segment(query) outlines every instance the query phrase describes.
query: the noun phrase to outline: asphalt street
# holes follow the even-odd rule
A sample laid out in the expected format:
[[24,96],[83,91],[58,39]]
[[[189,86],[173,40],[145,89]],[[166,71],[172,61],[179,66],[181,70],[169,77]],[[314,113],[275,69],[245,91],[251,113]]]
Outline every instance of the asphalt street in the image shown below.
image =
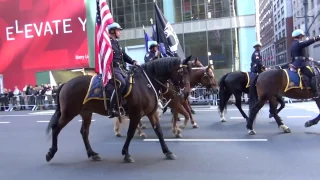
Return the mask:
[[[93,150],[100,154],[102,161],[92,162],[88,160],[80,133],[80,117],[77,117],[63,129],[59,136],[58,151],[53,159],[48,164],[45,160],[45,155],[51,146],[51,141],[46,138],[45,129],[53,111],[32,112],[28,111],[12,112],[0,112],[0,180],[69,180],[73,179],[82,180],[107,180],[111,179],[126,180],[159,180],[167,179],[180,180],[185,179],[190,180],[197,179],[210,180],[214,179],[223,180],[315,180],[319,180],[320,154],[320,125],[309,128],[305,128],[303,123],[319,114],[315,104],[308,102],[302,103],[287,104],[285,109],[280,114],[287,126],[291,129],[292,133],[288,134],[282,133],[275,122],[270,122],[268,110],[269,106],[265,105],[263,109],[259,114],[254,127],[258,135],[251,136],[247,135],[246,125],[239,112],[234,105],[230,105],[226,114],[227,122],[221,123],[216,106],[209,108],[193,108],[197,112],[194,116],[199,128],[193,130],[190,124],[182,131],[183,137],[179,139],[173,137],[170,121],[171,117],[170,110],[162,116],[161,121],[162,128],[169,148],[178,157],[175,161],[165,160],[158,142],[154,133],[146,119],[142,121],[149,128],[142,130],[148,135],[146,140],[136,135],[130,146],[130,153],[137,162],[130,164],[123,163],[121,153],[125,137],[115,137],[113,130],[113,120],[99,115],[94,115],[90,133],[90,139]],[[126,136],[127,122],[121,128],[122,134]],[[244,105],[244,111],[248,112],[248,107]]]

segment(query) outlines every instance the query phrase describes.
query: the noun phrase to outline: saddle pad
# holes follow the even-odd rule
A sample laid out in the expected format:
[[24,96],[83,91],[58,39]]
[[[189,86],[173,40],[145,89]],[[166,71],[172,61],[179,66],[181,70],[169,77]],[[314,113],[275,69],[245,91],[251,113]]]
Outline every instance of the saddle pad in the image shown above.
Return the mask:
[[[282,69],[285,73],[287,78],[287,82],[286,87],[284,91],[285,92],[286,92],[291,89],[294,89],[298,88],[302,89],[304,88],[302,84],[302,76],[300,72],[300,68],[298,71],[299,72],[294,72],[288,69]],[[307,84],[307,87],[309,87],[309,84]]]
[[[91,100],[104,100],[103,93],[102,79],[101,75],[96,75],[92,77],[90,82],[86,96],[83,102],[83,104]],[[125,89],[125,95],[122,97],[125,98],[130,94],[132,90],[133,78],[132,76],[129,76],[127,80],[127,84],[128,84]],[[111,80],[106,86],[107,91],[106,92],[106,99],[109,100],[114,90],[114,85]]]

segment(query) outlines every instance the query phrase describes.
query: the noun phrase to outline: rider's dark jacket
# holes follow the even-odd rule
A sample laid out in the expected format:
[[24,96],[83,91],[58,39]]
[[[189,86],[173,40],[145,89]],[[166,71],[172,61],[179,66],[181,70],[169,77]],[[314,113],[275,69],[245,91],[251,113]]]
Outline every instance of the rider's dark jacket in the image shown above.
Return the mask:
[[262,57],[259,50],[256,49],[253,53],[251,59],[251,66],[253,66],[255,64],[259,66],[261,66]]
[[306,47],[307,47],[313,43],[316,42],[316,38],[314,38],[304,41],[294,40],[292,43],[290,48],[291,52],[292,64],[297,68],[301,68],[306,66],[307,64],[306,62],[307,58],[306,53],[304,49]]
[[119,42],[115,39],[110,38],[111,43],[113,51],[113,63],[112,63],[114,68],[118,68],[125,69],[125,63],[128,63],[132,65],[137,61],[133,60],[130,56],[128,56],[121,46]]

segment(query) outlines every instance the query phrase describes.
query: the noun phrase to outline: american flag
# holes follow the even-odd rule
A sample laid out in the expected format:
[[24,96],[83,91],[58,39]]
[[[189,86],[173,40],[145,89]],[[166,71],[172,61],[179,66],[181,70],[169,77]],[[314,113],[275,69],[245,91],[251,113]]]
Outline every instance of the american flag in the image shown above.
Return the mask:
[[107,0],[97,0],[97,8],[96,21],[95,42],[95,72],[102,75],[104,87],[112,77],[111,63],[113,58],[112,47],[110,40],[108,31],[107,26],[113,23],[114,21],[108,5],[106,1]]

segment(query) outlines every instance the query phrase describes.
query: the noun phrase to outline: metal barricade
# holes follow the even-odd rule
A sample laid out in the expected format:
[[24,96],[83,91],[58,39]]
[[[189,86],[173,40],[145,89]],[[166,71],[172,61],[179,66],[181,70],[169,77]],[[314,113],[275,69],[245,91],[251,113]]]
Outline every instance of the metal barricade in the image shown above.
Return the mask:
[[30,110],[34,111],[38,110],[55,109],[56,104],[55,101],[56,96],[54,95],[50,95],[44,94],[46,95],[22,95],[10,97],[1,97],[0,102],[0,110],[3,111],[23,110]]
[[209,105],[207,106],[216,105],[217,103],[217,94],[214,93],[213,90],[209,90],[205,88],[200,87],[196,87],[191,90],[191,93],[189,97],[189,101],[191,105]]

